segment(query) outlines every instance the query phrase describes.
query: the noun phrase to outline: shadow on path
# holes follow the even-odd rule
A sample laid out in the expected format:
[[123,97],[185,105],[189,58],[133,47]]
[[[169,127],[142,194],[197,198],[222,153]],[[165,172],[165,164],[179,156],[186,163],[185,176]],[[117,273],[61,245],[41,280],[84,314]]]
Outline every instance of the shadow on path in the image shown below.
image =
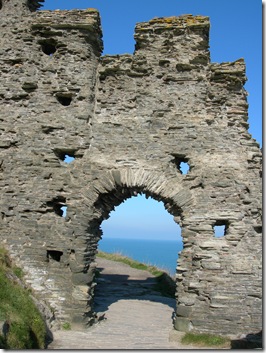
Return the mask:
[[[97,268],[100,273],[99,277],[97,279],[97,285],[95,289],[94,309],[97,314],[107,311],[110,305],[117,301],[124,299],[146,300],[165,304],[174,309],[175,307],[175,299],[164,296],[159,292],[155,288],[157,284],[157,279],[152,275],[147,276],[145,271],[131,269],[128,265],[128,269],[123,263],[123,268],[124,272],[129,271],[131,274],[111,274],[105,272],[110,272],[110,268],[102,267]],[[132,272],[135,274],[132,276]]]

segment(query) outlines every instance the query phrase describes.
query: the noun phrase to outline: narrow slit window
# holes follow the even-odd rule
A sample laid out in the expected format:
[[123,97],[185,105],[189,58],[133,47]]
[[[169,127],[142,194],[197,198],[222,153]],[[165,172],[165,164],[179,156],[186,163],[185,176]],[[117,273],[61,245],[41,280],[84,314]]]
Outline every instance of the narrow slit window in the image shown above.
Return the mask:
[[65,218],[66,218],[67,212],[67,206],[62,206],[61,209],[62,213],[62,217]]

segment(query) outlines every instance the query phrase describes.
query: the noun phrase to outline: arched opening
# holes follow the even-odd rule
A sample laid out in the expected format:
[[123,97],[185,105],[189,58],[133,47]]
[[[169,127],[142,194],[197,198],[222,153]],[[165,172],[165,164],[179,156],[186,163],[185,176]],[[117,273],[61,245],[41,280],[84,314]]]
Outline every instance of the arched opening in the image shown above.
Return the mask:
[[99,243],[99,250],[111,253],[117,252],[134,259],[134,260],[155,266],[168,272],[171,276],[175,275],[176,269],[177,253],[182,250],[183,246],[180,225],[174,221],[173,216],[166,211],[162,201],[158,202],[152,198],[146,198],[145,195],[138,195],[127,200],[118,206],[110,213],[110,217],[102,222],[101,227],[103,232],[103,236]]
[[[157,266],[166,272],[159,279],[163,278],[173,288],[172,292],[161,290],[167,287],[165,283],[160,287],[155,277],[143,270],[139,278],[134,269],[126,268],[125,264],[112,266],[108,260],[97,257],[98,266],[96,274],[96,287],[94,291],[94,309],[98,319],[108,318],[119,304],[124,302],[125,308],[128,304],[128,309],[121,313],[121,321],[124,314],[128,315],[129,306],[137,301],[141,306],[141,301],[149,301],[151,305],[151,311],[149,315],[153,316],[153,305],[164,305],[163,315],[167,315],[169,330],[173,325],[173,317],[176,304],[175,295],[176,287],[174,275],[177,264],[178,253],[183,249],[180,226],[176,223],[181,219],[181,210],[168,200],[161,200],[157,195],[143,195],[141,190],[120,188],[117,192],[100,196],[97,206],[101,208],[103,216],[100,232],[104,231],[99,244],[99,249],[108,252],[108,246],[110,251],[115,250],[139,262]],[[148,222],[144,222],[147,215],[151,216]],[[168,221],[168,230],[163,228]],[[111,212],[114,207],[118,205],[117,210]],[[115,249],[118,245],[120,248]],[[116,211],[118,216],[115,216]]]

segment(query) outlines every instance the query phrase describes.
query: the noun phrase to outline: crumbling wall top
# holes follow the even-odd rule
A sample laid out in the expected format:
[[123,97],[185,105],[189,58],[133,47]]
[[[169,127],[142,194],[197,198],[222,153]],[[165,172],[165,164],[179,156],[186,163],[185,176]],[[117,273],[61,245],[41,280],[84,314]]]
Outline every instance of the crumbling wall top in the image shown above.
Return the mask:
[[171,53],[182,61],[187,61],[192,60],[196,53],[199,52],[205,57],[204,62],[207,63],[210,61],[209,52],[209,38],[210,22],[208,16],[194,16],[189,14],[176,17],[155,18],[147,22],[138,23],[135,28],[135,33],[134,37],[136,41],[136,50],[143,49],[141,50],[155,51],[157,56],[160,52],[165,57]]
[[50,26],[54,28],[59,28],[63,29],[64,28],[83,29],[88,30],[95,33],[96,32],[102,34],[101,31],[100,17],[99,12],[95,9],[90,8],[85,10],[64,10],[66,11],[61,10],[49,11],[51,10],[41,11],[37,12],[35,16],[36,23],[33,24],[33,27],[38,28],[36,27]]
[[39,11],[33,14],[33,19],[32,23],[31,28],[34,32],[38,31],[45,32],[53,32],[49,29],[62,30],[75,30],[82,31],[87,38],[88,42],[94,43],[94,48],[97,53],[97,55],[101,55],[103,48],[101,23],[99,11],[93,8],[89,8],[85,10],[58,10],[52,11],[48,10],[44,11]]
[[137,31],[138,30],[145,30],[152,27],[156,29],[157,28],[169,29],[178,28],[196,27],[205,28],[205,26],[208,30],[210,26],[209,16],[204,16],[198,15],[194,16],[190,14],[186,14],[186,15],[167,17],[161,17],[157,18],[157,17],[147,22],[138,23],[136,26]]
[[[0,0],[0,9],[2,8],[10,13],[11,16],[14,12],[15,14],[14,9],[17,11],[21,10],[23,12],[28,11],[32,12],[36,11],[41,7],[44,0]],[[13,9],[13,12],[8,10],[10,10]]]

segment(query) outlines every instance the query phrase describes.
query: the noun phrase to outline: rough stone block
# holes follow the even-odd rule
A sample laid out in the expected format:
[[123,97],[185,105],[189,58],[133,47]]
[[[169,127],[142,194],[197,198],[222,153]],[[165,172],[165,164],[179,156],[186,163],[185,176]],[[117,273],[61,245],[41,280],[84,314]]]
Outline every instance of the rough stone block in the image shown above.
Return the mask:
[[77,273],[72,273],[72,280],[74,285],[88,285],[92,282],[93,276],[93,274],[91,273],[86,273],[81,272]]
[[188,332],[191,331],[192,327],[191,321],[188,319],[187,318],[177,317],[175,320],[174,324],[174,328],[178,331],[184,332]]
[[181,305],[177,306],[176,311],[177,316],[180,317],[180,316],[183,317],[189,317],[192,311],[191,307],[183,306],[179,306]]

